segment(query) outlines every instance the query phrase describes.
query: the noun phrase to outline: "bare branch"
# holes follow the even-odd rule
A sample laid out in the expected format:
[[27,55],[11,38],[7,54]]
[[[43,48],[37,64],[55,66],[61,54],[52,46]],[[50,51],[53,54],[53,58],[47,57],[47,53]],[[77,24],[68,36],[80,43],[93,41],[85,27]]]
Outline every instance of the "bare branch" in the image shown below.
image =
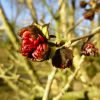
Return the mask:
[[17,37],[15,35],[11,26],[10,23],[9,23],[7,18],[2,7],[2,5],[0,5],[0,14],[2,19],[3,25],[6,30],[6,32],[11,41],[11,42],[16,50],[17,48],[18,50],[18,46]]
[[15,78],[19,77],[15,75],[11,77],[5,75],[5,70],[2,69],[0,65],[0,78],[1,78],[8,84],[11,89],[12,89],[20,95],[24,97],[27,97],[28,94],[23,90],[21,89],[15,84],[14,83],[12,80],[12,79],[15,80],[17,79]]
[[37,16],[35,7],[33,5],[32,1],[35,1],[33,0],[26,0],[27,5],[30,10],[32,17],[35,23],[37,23]]
[[55,96],[53,100],[58,100],[63,96],[70,86],[70,85],[74,79],[81,67],[82,62],[83,63],[85,56],[82,56],[77,67],[75,71],[72,75],[69,76],[69,80],[68,81],[64,87],[56,97]]
[[0,32],[3,32],[4,31],[4,27],[2,25],[0,28]]
[[[19,45],[16,37],[12,29],[12,27],[9,23],[7,18],[1,5],[0,6],[0,14],[2,19],[3,25],[8,36],[12,44],[16,51],[17,50],[19,49]],[[19,57],[21,58],[17,57],[23,61],[24,62],[19,62],[23,64],[24,68],[32,80],[33,82],[34,80],[34,78],[36,82],[40,85],[41,85],[41,84],[39,80],[38,76],[34,69],[32,64],[27,60],[25,59],[21,56]],[[15,60],[16,60],[16,59],[15,58]]]
[[46,7],[54,20],[56,20],[56,16],[54,15],[52,10],[48,5],[46,2],[46,0],[42,0],[44,5],[45,7],[46,5]]
[[[81,64],[84,60],[85,56],[82,56],[80,60],[79,64],[75,71],[70,77],[67,83],[63,89],[61,91],[53,100],[58,100],[63,96],[70,86],[71,83],[74,79],[76,75],[80,69],[81,68]],[[88,38],[93,36],[99,32],[100,32],[100,27],[98,27],[92,31],[91,34],[87,35],[74,39],[73,38],[70,42],[72,45],[72,43],[81,39]]]
[[67,34],[74,30],[79,24],[83,22],[84,18],[82,16],[78,21],[77,23],[76,21],[76,24],[68,29],[67,33],[65,34]]
[[71,40],[71,44],[72,43],[79,40],[86,38],[91,37],[95,35],[99,32],[100,32],[100,27],[95,28],[91,33],[88,33],[88,35],[85,35],[81,37],[76,38]]
[[48,77],[47,85],[46,86],[44,95],[42,100],[48,100],[48,98],[50,91],[53,80],[55,75],[57,71],[57,68],[54,67],[51,73]]

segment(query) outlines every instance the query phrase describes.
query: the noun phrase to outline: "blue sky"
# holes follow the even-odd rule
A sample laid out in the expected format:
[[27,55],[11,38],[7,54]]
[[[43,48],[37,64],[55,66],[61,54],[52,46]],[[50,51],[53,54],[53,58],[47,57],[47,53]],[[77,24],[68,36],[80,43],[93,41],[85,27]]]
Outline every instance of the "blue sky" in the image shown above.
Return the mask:
[[[26,5],[20,5],[15,1],[17,0],[0,0],[3,7],[7,16],[10,21],[15,21],[13,22],[17,21],[16,22],[19,26],[20,27],[26,26],[32,23],[32,18],[30,12],[25,6]],[[38,19],[39,21],[42,17],[42,13],[46,14],[45,15],[44,17],[45,19],[45,23],[51,22],[49,23],[53,22],[51,17],[47,10],[39,0],[36,0],[35,3],[35,7],[37,10]],[[83,33],[81,29],[83,26],[86,27],[86,32],[91,31],[88,29],[91,29],[90,25],[90,21],[84,20],[79,27],[76,28],[76,32],[80,35],[84,34]],[[79,1],[81,0],[76,0],[76,4],[75,19],[76,23],[78,20],[82,15],[84,11],[84,10],[79,7]],[[48,5],[51,5],[53,8],[53,12],[57,12],[56,11],[58,7],[58,2],[57,4],[56,0],[47,0]],[[18,4],[17,5],[17,6],[14,5]],[[16,17],[17,15],[17,19]],[[96,17],[97,19],[97,16]]]

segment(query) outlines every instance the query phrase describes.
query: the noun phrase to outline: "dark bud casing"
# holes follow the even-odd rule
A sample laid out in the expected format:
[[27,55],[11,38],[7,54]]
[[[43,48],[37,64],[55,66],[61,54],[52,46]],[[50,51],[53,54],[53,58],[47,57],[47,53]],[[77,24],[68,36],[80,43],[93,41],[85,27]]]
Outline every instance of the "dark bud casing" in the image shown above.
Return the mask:
[[83,14],[84,18],[85,19],[89,20],[93,20],[94,19],[95,11],[91,9],[87,11]]
[[83,8],[85,8],[86,7],[88,3],[84,1],[81,1],[80,3],[80,7]]
[[52,59],[52,62],[53,66],[57,67],[55,68],[60,68],[64,69],[68,67],[72,66],[73,54],[72,50],[68,49],[70,48],[64,47],[63,48],[56,50],[55,54]]

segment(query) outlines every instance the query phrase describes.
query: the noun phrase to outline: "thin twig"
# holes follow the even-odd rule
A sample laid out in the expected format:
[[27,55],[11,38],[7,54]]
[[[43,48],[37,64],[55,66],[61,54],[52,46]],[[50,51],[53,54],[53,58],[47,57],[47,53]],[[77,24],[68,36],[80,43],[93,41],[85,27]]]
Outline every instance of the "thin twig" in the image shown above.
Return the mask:
[[63,96],[70,86],[70,85],[74,79],[76,75],[80,69],[81,67],[82,62],[83,63],[85,56],[82,56],[77,67],[75,71],[69,78],[69,79],[67,83],[57,96],[52,99],[54,100],[58,100]]
[[82,39],[92,37],[98,33],[100,32],[100,27],[97,27],[97,28],[92,31],[93,32],[88,33],[88,35],[86,35],[73,39],[68,42],[67,42],[63,45],[59,48],[61,48],[66,46],[69,47],[73,45],[72,43],[73,43]]
[[7,34],[11,41],[11,42],[16,50],[17,48],[18,50],[18,45],[17,38],[13,32],[12,29],[13,31],[12,27],[8,21],[8,20],[3,9],[1,3],[0,6],[0,14],[3,24],[3,25],[6,30]]
[[95,35],[99,32],[100,32],[100,27],[98,27],[95,29],[90,33],[87,34],[89,35],[85,35],[71,40],[71,44],[72,43],[79,40],[86,38],[91,37]]
[[0,32],[3,32],[4,30],[3,24],[1,27],[0,25]]
[[52,9],[50,8],[46,2],[46,0],[42,0],[42,1],[44,5],[47,9],[51,15],[54,20],[56,20],[56,17],[53,13]]
[[28,95],[25,91],[19,88],[12,80],[12,79],[15,80],[19,77],[18,76],[14,76],[12,77],[4,75],[6,74],[5,71],[6,70],[3,70],[0,66],[0,78],[1,78],[8,84],[11,89],[12,89],[20,95],[24,97],[27,97]]
[[[10,23],[8,23],[8,20],[5,14],[1,4],[0,5],[0,13],[2,20],[4,28],[13,46],[15,50],[18,50],[19,48],[19,44],[16,36],[15,35],[13,29],[12,31],[12,27]],[[23,62],[19,62],[22,63],[24,67],[23,67],[26,71],[27,73],[30,77],[33,82],[35,78],[35,82],[39,84],[40,85],[41,85],[38,77],[36,76],[38,76],[36,72],[35,71],[34,67],[33,66],[28,60],[24,59],[24,57],[20,56],[21,57],[18,56],[19,59],[18,60]],[[16,59],[15,58],[15,60],[16,60]]]
[[[88,95],[89,98],[92,98],[96,96],[97,98],[100,98],[100,89],[94,89],[94,91],[91,91],[92,90],[92,87],[89,87],[86,90],[79,90],[79,91],[69,91],[69,92],[65,93],[64,97],[61,100],[72,100],[75,99],[75,100],[78,100],[79,99],[79,100],[88,100],[88,99],[85,99],[87,97],[85,96],[86,91],[88,93],[87,95]],[[72,99],[72,98],[74,98]],[[84,98],[84,99],[83,99]]]
[[57,11],[56,10],[57,13],[56,14],[60,11],[63,4],[64,0],[62,0]]
[[78,41],[82,39],[92,37],[100,32],[100,27],[97,27],[97,28],[92,31],[93,32],[88,33],[88,35],[86,35],[76,38],[73,39],[68,42],[68,41],[62,45],[58,45],[52,42],[48,42],[50,46],[55,46],[61,48],[67,45],[68,47],[68,45],[73,46],[71,44],[74,42]]
[[50,91],[53,80],[55,75],[57,71],[57,68],[54,67],[51,73],[48,77],[47,85],[46,86],[44,95],[42,100],[48,100],[48,98]]
[[76,24],[74,26],[70,27],[66,33],[67,34],[74,30],[79,24],[83,22],[84,18],[82,16],[78,21],[77,23],[76,21]]
[[[27,5],[30,10],[32,17],[35,23],[39,23],[37,21],[37,16],[35,7],[33,5],[32,0],[26,0]],[[33,0],[33,1],[34,1],[35,0]]]

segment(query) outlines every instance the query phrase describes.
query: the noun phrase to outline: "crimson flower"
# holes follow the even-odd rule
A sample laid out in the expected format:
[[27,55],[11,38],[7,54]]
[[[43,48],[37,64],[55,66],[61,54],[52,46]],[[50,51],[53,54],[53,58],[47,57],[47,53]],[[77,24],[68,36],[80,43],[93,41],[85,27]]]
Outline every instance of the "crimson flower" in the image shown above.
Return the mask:
[[42,32],[38,27],[34,25],[31,25],[27,27],[21,29],[19,33],[21,34],[19,34],[22,39],[21,46],[21,53],[22,55],[27,57],[28,58],[33,59],[31,60],[38,61],[47,60],[49,57],[50,52],[50,48],[47,42],[47,40],[43,33]]
[[86,56],[94,56],[98,54],[98,50],[94,45],[93,43],[89,42],[85,44],[82,48],[82,54]]

